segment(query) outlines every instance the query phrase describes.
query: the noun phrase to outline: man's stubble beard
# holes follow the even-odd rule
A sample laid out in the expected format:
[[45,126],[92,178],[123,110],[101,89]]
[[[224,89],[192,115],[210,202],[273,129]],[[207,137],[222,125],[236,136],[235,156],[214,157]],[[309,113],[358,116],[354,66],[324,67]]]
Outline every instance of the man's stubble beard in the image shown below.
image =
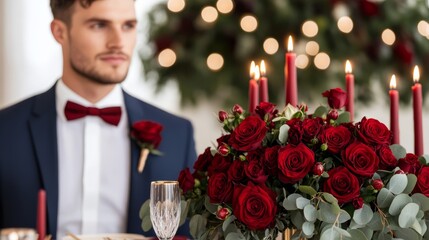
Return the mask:
[[108,73],[101,73],[99,68],[98,70],[95,65],[95,58],[93,62],[92,62],[78,50],[74,50],[72,46],[70,49],[70,63],[72,70],[76,72],[79,75],[89,80],[89,81],[103,85],[109,85],[113,84],[122,83],[125,79],[128,73],[130,65],[128,65],[126,70],[123,76],[113,76],[114,74],[109,75]]

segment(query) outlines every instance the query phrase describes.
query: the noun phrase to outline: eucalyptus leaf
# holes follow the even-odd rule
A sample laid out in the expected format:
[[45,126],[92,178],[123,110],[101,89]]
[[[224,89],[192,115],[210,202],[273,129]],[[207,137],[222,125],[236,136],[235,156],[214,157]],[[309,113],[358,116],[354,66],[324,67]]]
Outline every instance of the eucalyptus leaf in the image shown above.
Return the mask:
[[234,215],[230,215],[232,216],[227,217],[223,223],[222,226],[222,230],[225,231],[226,231],[227,227],[235,220],[236,220],[236,217]]
[[408,183],[408,180],[407,175],[403,174],[396,174],[392,176],[387,187],[391,192],[395,194],[399,194],[403,192],[406,188]]
[[401,195],[397,195],[393,200],[389,208],[389,212],[392,216],[396,216],[400,214],[402,209],[407,205],[407,204],[412,202],[412,199],[406,194],[399,194]]
[[341,234],[337,231],[336,231],[332,228],[330,228],[326,230],[321,234],[320,240],[340,240],[342,239]]
[[313,197],[313,196],[317,194],[317,192],[313,187],[304,185],[300,185],[298,189],[303,193],[307,194]]
[[325,192],[323,193],[322,194],[323,197],[327,202],[332,203],[338,203],[338,201],[332,194]]
[[305,222],[305,219],[301,211],[294,211],[292,212],[291,213],[291,220],[295,227],[296,226],[297,228],[301,228],[303,223]]
[[306,236],[310,236],[313,235],[315,228],[314,223],[312,222],[304,222],[302,226],[302,230],[303,232]]
[[296,205],[298,209],[304,209],[304,207],[308,205],[309,203],[310,205],[310,200],[306,198],[302,197],[301,197],[297,199],[296,200]]
[[231,232],[233,233],[228,234],[225,239],[226,240],[246,240],[246,239],[243,234],[235,232]]
[[420,163],[423,165],[427,165],[429,162],[429,155],[427,154],[423,155],[418,157],[420,158],[418,158]]
[[150,199],[149,199],[145,201],[143,205],[142,205],[140,209],[139,214],[140,219],[142,219],[146,216],[150,215]]
[[349,239],[354,240],[369,240],[365,234],[361,231],[357,229],[351,229],[348,231],[351,236]]
[[419,240],[423,238],[415,231],[409,228],[402,228],[395,231],[395,233],[397,238],[400,238],[408,240]]
[[423,231],[422,227],[419,223],[419,221],[415,220],[410,227],[416,231],[419,235],[423,235]]
[[409,194],[413,191],[415,186],[417,182],[417,177],[413,174],[408,174],[407,177],[408,181],[407,186],[403,192],[407,194]]
[[391,149],[393,154],[397,160],[398,160],[405,157],[407,152],[405,148],[402,146],[398,144],[392,144],[394,145],[390,145],[390,149]]
[[415,203],[407,203],[409,204],[405,205],[400,213],[398,221],[400,227],[404,228],[408,228],[412,226],[416,222],[416,217],[418,213],[419,209],[419,205]]
[[151,220],[150,215],[147,215],[143,217],[141,225],[142,228],[144,232],[151,230],[152,228],[152,224]]
[[411,197],[413,201],[414,202],[418,204],[419,204],[421,210],[425,212],[428,211],[429,211],[429,198],[424,195],[420,193],[416,193],[411,196]]
[[205,232],[206,228],[207,220],[204,216],[197,214],[191,217],[189,224],[190,229],[190,233],[194,239],[199,239],[201,235]]
[[313,205],[309,204],[310,205],[305,206],[303,211],[305,219],[310,222],[315,222],[317,218],[317,211],[315,207]]
[[375,231],[379,231],[383,229],[384,226],[383,226],[380,215],[377,211],[376,213],[374,213],[372,218],[368,225],[368,227]]
[[283,207],[287,210],[296,210],[298,209],[296,204],[296,200],[301,197],[303,196],[295,193],[288,196],[288,197],[284,199],[283,203]]
[[338,116],[337,121],[336,119],[337,124],[347,123],[350,122],[350,113],[348,112],[344,112],[342,113]]
[[206,195],[204,204],[206,208],[210,213],[215,214],[216,214],[216,213],[218,209],[218,205],[214,204],[210,202],[210,198],[207,196]]
[[190,201],[186,201],[182,200],[181,203],[181,212],[179,226],[183,225],[186,220],[190,205]]
[[373,216],[373,212],[369,205],[365,204],[364,204],[362,208],[355,210],[353,216],[353,220],[357,223],[361,225],[364,225],[370,222]]
[[389,207],[394,198],[393,192],[392,194],[388,189],[384,188],[382,188],[378,194],[377,197],[377,205],[381,208],[385,208]]
[[278,138],[280,142],[280,143],[285,144],[287,142],[289,129],[291,129],[289,128],[291,127],[286,124],[285,124],[281,126],[279,130],[279,134]]
[[319,117],[323,118],[323,116],[325,116],[328,112],[328,108],[324,106],[320,106],[318,107],[317,107],[313,114],[313,117]]
[[337,231],[342,237],[342,238],[347,237],[347,238],[351,238],[351,237],[350,233],[346,230],[336,226],[333,226],[333,230]]
[[357,223],[352,219],[350,222],[349,227],[351,229],[357,229],[365,227],[365,225],[361,225]]

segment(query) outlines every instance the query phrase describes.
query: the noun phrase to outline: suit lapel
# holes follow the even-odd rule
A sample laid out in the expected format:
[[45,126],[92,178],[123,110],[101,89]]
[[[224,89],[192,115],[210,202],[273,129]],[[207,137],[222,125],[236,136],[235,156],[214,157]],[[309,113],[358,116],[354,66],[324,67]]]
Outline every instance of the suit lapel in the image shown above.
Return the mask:
[[[136,143],[130,139],[131,143],[131,158],[130,181],[130,188],[128,210],[128,215],[127,232],[134,233],[141,233],[141,227],[139,215],[139,211],[141,206],[148,196],[145,196],[145,192],[148,192],[148,188],[150,188],[150,182],[148,174],[145,174],[147,168],[149,170],[150,160],[150,156],[147,160],[145,170],[140,174],[137,170],[138,161],[140,156],[140,149]],[[145,115],[143,107],[144,107],[139,100],[130,96],[130,95],[124,92],[124,97],[129,123],[130,128],[134,122],[143,120]]]
[[58,199],[58,160],[57,139],[56,120],[55,87],[53,87],[45,93],[36,97],[33,111],[33,115],[29,122],[31,135],[35,150],[41,177],[42,187],[46,190],[47,196],[47,208],[48,230],[50,234],[56,235],[57,223]]

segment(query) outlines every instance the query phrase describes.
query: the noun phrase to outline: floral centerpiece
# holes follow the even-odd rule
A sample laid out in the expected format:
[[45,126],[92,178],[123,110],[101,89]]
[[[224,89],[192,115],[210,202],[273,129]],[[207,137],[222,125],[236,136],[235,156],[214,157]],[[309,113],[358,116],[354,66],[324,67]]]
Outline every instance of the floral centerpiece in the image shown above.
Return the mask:
[[349,113],[342,110],[346,97],[344,91],[337,88],[324,92],[322,96],[326,96],[330,107],[320,106],[310,115],[305,105],[294,107],[289,105],[280,112],[272,103],[261,102],[253,114],[246,114],[240,106],[235,105],[231,112],[220,111],[219,115],[225,134],[218,138],[215,148],[208,148],[200,155],[195,163],[193,173],[188,168],[182,171],[178,179],[183,195],[183,216],[190,219],[190,233],[196,239],[273,239],[287,229],[296,229],[291,239],[390,239],[394,238],[417,239],[429,236],[427,229],[428,223],[429,197],[429,169],[427,158],[408,153],[399,145],[390,145],[391,133],[385,125],[377,120],[365,117],[357,123],[349,123]]

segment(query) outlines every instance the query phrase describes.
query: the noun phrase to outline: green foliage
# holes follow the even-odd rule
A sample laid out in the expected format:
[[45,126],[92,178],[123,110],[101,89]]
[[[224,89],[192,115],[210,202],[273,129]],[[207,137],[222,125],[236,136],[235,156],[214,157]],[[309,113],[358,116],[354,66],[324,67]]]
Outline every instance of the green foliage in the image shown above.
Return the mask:
[[[329,1],[275,0],[259,1],[233,0],[234,8],[230,13],[224,14],[220,13],[215,23],[205,23],[201,18],[201,10],[207,6],[216,7],[217,0],[187,0],[185,8],[177,14],[169,11],[164,1],[157,5],[148,13],[148,42],[143,45],[152,49],[141,52],[141,56],[146,77],[151,80],[155,79],[159,90],[170,81],[176,81],[182,95],[182,104],[194,104],[202,96],[212,99],[221,97],[227,104],[238,103],[243,105],[247,103],[248,85],[247,77],[251,60],[265,59],[267,66],[267,72],[271,102],[284,102],[284,65],[285,39],[291,34],[294,38],[295,51],[299,54],[305,54],[305,44],[312,40],[319,44],[319,51],[327,53],[331,59],[329,68],[325,70],[318,69],[313,62],[314,56],[309,56],[310,63],[306,69],[298,69],[299,101],[308,101],[319,95],[320,89],[340,83],[344,87],[344,65],[346,58],[351,60],[357,84],[356,91],[357,98],[362,101],[369,101],[372,97],[371,79],[379,80],[383,89],[388,89],[388,81],[393,72],[400,78],[399,87],[402,100],[408,102],[410,98],[411,72],[413,64],[419,64],[422,69],[429,69],[429,62],[427,56],[429,49],[428,39],[417,32],[418,21],[428,19],[429,11],[425,0],[408,1],[400,0],[368,1],[344,0]],[[166,68],[160,66],[158,62],[158,54],[166,48],[170,48],[177,54],[177,59],[173,66]],[[243,31],[240,26],[240,19],[246,15],[256,16],[259,25],[254,32],[248,33]],[[224,62],[222,69],[215,72],[208,68],[206,62],[209,55],[216,52],[223,56]],[[344,14],[350,16],[354,24],[352,31],[346,34],[338,30],[337,19]],[[301,29],[303,23],[308,20],[313,20],[318,26],[318,33],[313,37],[304,36]],[[263,43],[269,37],[276,39],[279,44],[279,50],[272,56],[263,51]],[[388,28],[396,34],[396,41],[390,46],[381,42],[381,33]],[[429,84],[423,84],[425,93],[429,88]]]

